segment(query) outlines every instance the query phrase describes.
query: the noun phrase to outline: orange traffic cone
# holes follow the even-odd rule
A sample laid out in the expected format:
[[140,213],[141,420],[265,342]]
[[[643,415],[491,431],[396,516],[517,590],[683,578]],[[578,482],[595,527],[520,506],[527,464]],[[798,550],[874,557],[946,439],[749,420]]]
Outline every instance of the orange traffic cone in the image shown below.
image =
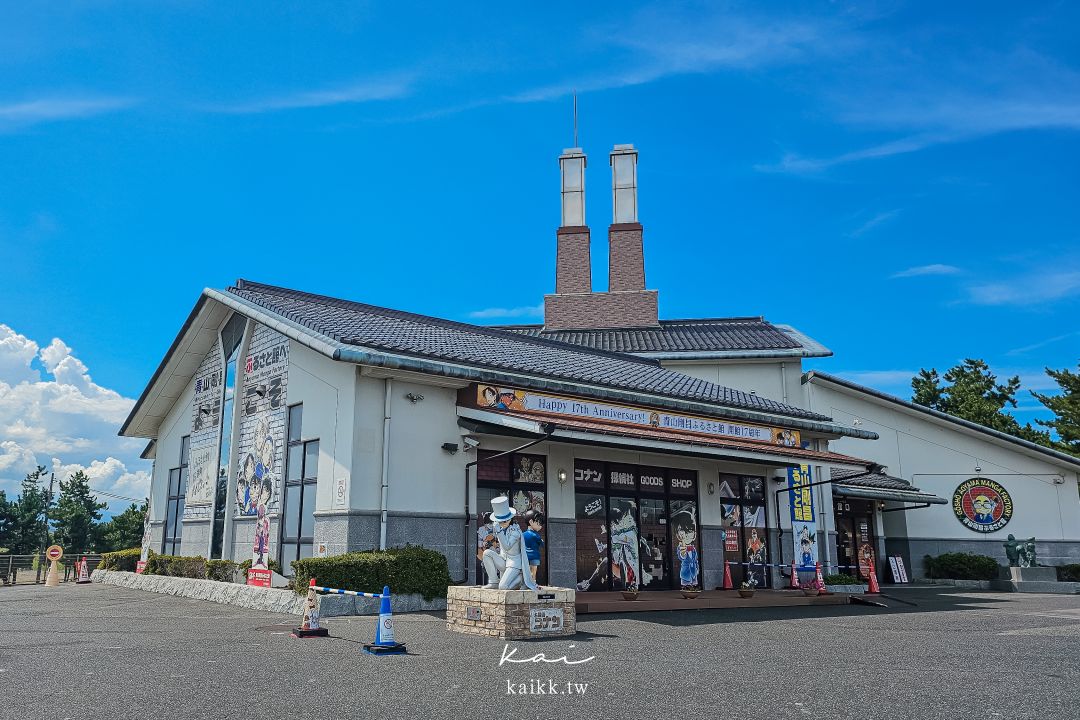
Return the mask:
[[869,567],[868,591],[864,594],[871,595],[880,594],[880,590],[875,567],[871,564]]
[[832,594],[827,591],[823,577],[822,567],[820,561],[816,563],[815,570],[815,584],[819,591],[819,594],[823,595],[828,594]]
[[724,570],[722,588],[724,590],[733,590],[734,588],[731,575],[730,566],[731,562],[724,562]]
[[801,588],[799,581],[796,563],[793,559],[791,566],[791,577],[789,585],[787,589],[792,590],[800,590]]
[[292,631],[292,635],[299,638],[312,637],[328,637],[328,629],[320,627],[319,620],[316,593],[315,589],[316,583],[315,578],[311,578],[309,585],[309,589],[305,603],[305,607],[303,619],[300,627]]

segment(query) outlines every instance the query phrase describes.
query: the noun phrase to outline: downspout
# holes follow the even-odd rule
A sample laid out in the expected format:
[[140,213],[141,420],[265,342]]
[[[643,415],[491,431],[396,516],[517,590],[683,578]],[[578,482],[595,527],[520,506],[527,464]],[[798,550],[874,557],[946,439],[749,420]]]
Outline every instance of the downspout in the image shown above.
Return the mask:
[[783,403],[788,405],[788,395],[786,375],[786,363],[780,362],[780,368],[781,374]]
[[390,442],[391,416],[392,378],[384,378],[384,407],[381,472],[380,538],[379,545],[380,550],[386,550],[388,496],[389,460],[390,454],[389,450]]
[[[465,515],[464,524],[463,559],[462,576],[459,580],[451,579],[451,585],[464,585],[468,580],[468,567],[470,554],[471,524],[471,510],[469,500],[469,472],[472,467],[481,463],[519,452],[545,441],[549,440],[557,428],[553,423],[542,423],[540,427],[545,434],[539,438],[517,447],[485,458],[479,458],[466,464],[464,468],[464,511]],[[475,450],[479,454],[479,447]]]

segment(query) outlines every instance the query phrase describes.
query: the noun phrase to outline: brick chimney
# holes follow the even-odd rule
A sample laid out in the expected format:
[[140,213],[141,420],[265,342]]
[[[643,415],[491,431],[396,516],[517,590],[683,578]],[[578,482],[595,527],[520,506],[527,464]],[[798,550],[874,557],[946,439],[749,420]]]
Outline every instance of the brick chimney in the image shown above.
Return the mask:
[[561,178],[561,224],[557,232],[556,294],[571,294],[590,293],[592,289],[590,245],[590,231],[585,222],[585,177],[586,157],[581,148],[571,148],[564,151],[559,159]]
[[645,289],[642,227],[637,220],[637,152],[632,145],[616,145],[610,155],[612,172],[613,222],[609,229],[609,287],[606,293],[591,292],[590,235],[584,220],[584,179],[585,157],[580,149],[566,150],[560,158],[562,177],[562,224],[557,233],[556,294],[545,296],[545,330],[644,327],[658,326],[658,293]]

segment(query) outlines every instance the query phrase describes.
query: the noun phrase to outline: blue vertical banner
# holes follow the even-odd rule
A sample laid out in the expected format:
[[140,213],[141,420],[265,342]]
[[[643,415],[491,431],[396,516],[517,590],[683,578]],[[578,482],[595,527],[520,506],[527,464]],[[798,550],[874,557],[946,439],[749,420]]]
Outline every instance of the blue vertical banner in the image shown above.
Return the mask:
[[795,564],[800,571],[815,571],[818,558],[816,543],[816,516],[811,485],[812,477],[810,466],[806,465],[788,467],[788,477]]

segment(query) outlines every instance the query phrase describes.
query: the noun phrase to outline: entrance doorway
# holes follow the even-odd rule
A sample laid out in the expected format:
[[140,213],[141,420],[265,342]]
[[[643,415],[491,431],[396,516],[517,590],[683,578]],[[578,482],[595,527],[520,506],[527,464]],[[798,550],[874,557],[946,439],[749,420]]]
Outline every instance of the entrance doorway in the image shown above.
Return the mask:
[[700,586],[701,553],[698,522],[697,475],[695,471],[584,460],[575,462],[575,498],[577,525],[577,591],[665,590]]
[[851,575],[862,581],[868,581],[871,567],[876,571],[877,543],[873,519],[874,513],[874,506],[872,501],[837,496],[835,502],[835,518],[837,534],[837,560],[839,572]]
[[732,563],[730,567],[733,583],[737,586],[744,581],[749,582],[759,588],[767,588],[770,584],[770,574],[767,570],[770,554],[768,545],[767,508],[765,501],[765,478],[761,476],[739,475],[720,473],[718,489],[722,513],[722,524],[724,531],[724,561]]

